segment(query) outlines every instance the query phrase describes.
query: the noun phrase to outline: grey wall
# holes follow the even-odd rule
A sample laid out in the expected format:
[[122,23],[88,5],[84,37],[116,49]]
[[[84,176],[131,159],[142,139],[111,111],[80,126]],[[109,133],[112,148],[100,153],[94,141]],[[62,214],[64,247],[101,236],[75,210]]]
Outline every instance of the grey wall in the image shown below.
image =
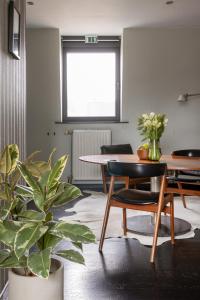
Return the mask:
[[[29,30],[27,35],[28,45],[28,57],[27,63],[28,81],[28,152],[32,151],[36,148],[44,149],[44,156],[47,156],[48,148],[56,146],[58,150],[58,155],[64,152],[70,152],[70,138],[64,134],[66,129],[89,128],[111,128],[113,143],[131,143],[135,151],[141,140],[137,128],[137,118],[141,113],[154,111],[166,113],[169,120],[169,125],[161,140],[162,153],[167,153],[176,148],[200,147],[199,131],[200,127],[199,117],[200,109],[200,98],[191,99],[187,104],[180,104],[176,100],[180,93],[191,92],[200,92],[200,29],[129,29],[124,29],[123,37],[122,56],[122,120],[128,120],[130,124],[83,124],[55,125],[54,121],[61,121],[60,96],[60,72],[59,68],[60,46],[59,30],[55,29],[41,30],[37,29]],[[65,176],[70,174],[69,166]],[[49,129],[50,135],[45,135]]]
[[200,93],[200,29],[125,29],[123,37],[123,49],[124,53],[123,60],[123,116],[132,122],[136,142],[139,142],[138,136],[136,129],[137,118],[142,112],[165,112],[169,119],[168,127],[161,140],[161,146],[164,153],[168,153],[175,148],[200,148],[200,121],[199,117],[200,111],[200,97],[192,98],[186,103],[177,103],[178,94],[195,92]]
[[[22,160],[25,156],[26,149],[25,144],[25,138],[26,120],[25,116],[26,106],[26,85],[25,52],[25,0],[20,0],[16,1],[16,5],[21,15],[21,60],[14,60],[8,53],[7,46],[8,45],[7,38],[8,37],[7,30],[8,26],[7,22],[8,8],[8,1],[4,0],[0,0],[0,150],[7,144],[12,143],[16,143],[20,146]],[[7,278],[7,276],[5,272],[1,270],[0,273],[0,295]]]

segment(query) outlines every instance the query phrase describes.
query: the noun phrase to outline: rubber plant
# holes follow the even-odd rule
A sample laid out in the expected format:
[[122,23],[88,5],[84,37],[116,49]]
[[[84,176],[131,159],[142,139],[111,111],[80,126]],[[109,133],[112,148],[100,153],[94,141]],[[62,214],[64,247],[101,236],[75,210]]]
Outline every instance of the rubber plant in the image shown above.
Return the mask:
[[[48,278],[50,270],[52,256],[58,256],[80,264],[84,264],[84,259],[81,253],[83,243],[91,243],[95,242],[95,236],[87,226],[65,222],[65,221],[54,220],[52,207],[60,206],[80,196],[82,192],[76,187],[61,180],[61,176],[65,168],[67,162],[68,156],[65,155],[58,159],[52,167],[52,152],[47,162],[33,160],[36,153],[34,153],[24,162],[20,162],[19,157],[19,150],[16,144],[6,146],[0,157],[0,237],[0,241],[4,244],[5,249],[0,250],[0,268],[24,268],[24,275],[31,276],[37,276],[43,278]],[[61,249],[57,246],[63,239],[69,241],[73,247],[69,249]],[[28,203],[34,201],[34,208],[30,209]],[[22,178],[26,184],[20,184]]]

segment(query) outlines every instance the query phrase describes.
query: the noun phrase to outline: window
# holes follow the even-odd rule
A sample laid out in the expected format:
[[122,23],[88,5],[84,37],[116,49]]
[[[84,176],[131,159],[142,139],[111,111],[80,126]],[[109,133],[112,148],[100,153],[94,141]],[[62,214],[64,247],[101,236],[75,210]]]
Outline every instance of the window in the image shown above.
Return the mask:
[[119,121],[120,117],[120,42],[119,37],[98,37],[98,43],[85,43],[85,37],[62,37],[63,61],[63,122],[76,121]]

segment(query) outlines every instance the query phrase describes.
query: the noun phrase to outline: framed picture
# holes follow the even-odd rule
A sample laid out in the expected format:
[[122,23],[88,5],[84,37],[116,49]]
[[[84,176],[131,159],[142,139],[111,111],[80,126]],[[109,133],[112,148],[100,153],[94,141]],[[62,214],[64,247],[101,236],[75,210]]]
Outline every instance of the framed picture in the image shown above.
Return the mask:
[[20,14],[18,10],[16,8],[14,4],[14,1],[10,1],[9,5],[8,20],[8,48],[11,55],[16,59],[20,59]]

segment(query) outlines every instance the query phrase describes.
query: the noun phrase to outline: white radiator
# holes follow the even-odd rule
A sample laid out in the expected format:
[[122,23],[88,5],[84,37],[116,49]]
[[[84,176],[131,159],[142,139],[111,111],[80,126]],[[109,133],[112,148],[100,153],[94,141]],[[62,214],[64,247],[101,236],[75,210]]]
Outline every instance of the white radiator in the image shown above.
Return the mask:
[[78,157],[95,154],[100,154],[100,147],[103,145],[107,145],[111,144],[111,130],[73,130],[72,147],[72,172],[73,180],[101,180],[101,170],[100,166],[80,161]]

